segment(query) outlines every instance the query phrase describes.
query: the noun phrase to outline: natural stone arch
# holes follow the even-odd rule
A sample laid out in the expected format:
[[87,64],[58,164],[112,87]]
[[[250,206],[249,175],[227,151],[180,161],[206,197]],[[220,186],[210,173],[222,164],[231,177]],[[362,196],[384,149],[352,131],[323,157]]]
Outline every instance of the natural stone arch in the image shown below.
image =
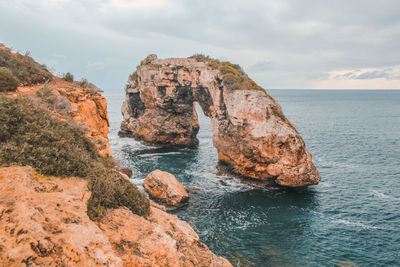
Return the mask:
[[283,115],[280,105],[241,70],[239,66],[201,56],[190,58],[157,59],[156,55],[151,55],[143,61],[135,73],[130,76],[126,90],[126,99],[122,106],[123,120],[120,135],[133,137],[146,144],[157,146],[175,146],[194,147],[198,145],[197,135],[199,126],[195,105],[196,100],[199,103],[205,115],[211,119],[213,134],[213,143],[217,150],[220,169],[235,175],[252,179],[264,185],[278,185],[294,187],[317,184],[320,179],[318,171],[313,164],[311,154],[307,151],[303,140],[292,123]]

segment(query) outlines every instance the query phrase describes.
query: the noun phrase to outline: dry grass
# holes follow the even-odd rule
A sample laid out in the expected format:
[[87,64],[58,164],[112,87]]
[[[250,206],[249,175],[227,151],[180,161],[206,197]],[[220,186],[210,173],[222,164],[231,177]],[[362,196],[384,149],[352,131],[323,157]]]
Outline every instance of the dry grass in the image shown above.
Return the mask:
[[4,67],[0,67],[0,92],[5,92],[16,91],[19,82],[18,80],[12,73],[10,70]]
[[10,70],[14,76],[18,79],[18,83],[21,85],[30,85],[44,82],[52,79],[51,73],[47,70],[45,66],[37,63],[33,58],[29,56],[29,53],[25,53],[24,55],[17,53],[13,53],[7,48],[0,44],[0,67],[4,67]]

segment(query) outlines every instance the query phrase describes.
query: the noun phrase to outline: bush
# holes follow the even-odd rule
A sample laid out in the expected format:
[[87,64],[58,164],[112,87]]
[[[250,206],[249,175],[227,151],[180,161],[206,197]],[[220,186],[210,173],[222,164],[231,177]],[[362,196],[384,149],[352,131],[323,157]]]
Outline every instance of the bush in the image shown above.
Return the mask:
[[2,131],[0,131],[0,166],[11,165],[29,165],[34,167],[42,174],[58,176],[76,176],[85,177],[89,175],[91,168],[95,166],[97,162],[100,162],[100,158],[94,145],[86,138],[81,130],[66,123],[53,118],[44,109],[40,108],[33,102],[27,99],[12,99],[2,96],[0,100],[0,123],[2,126]]
[[69,82],[73,82],[74,80],[74,76],[69,72],[68,72],[64,74],[63,77],[64,80]]
[[222,62],[220,61],[201,54],[196,54],[191,57],[200,62],[204,62],[208,64],[211,68],[216,69],[220,71],[223,77],[223,83],[228,89],[235,90],[253,90],[266,91],[259,86],[251,79],[248,76],[242,69],[239,65],[231,63],[227,61]]
[[38,104],[27,98],[23,99],[15,99],[0,95],[0,124],[2,128],[0,132],[0,167],[15,165],[28,165],[34,167],[39,172],[46,175],[61,176],[76,176],[89,179],[89,189],[93,190],[88,206],[88,215],[93,219],[102,215],[107,208],[117,208],[123,205],[136,214],[144,216],[149,214],[149,201],[134,185],[124,180],[118,172],[112,168],[114,164],[110,159],[101,157],[93,144],[84,135],[83,131],[77,127],[52,117],[48,111],[38,106]]
[[79,83],[79,85],[87,89],[88,89],[94,93],[99,92],[101,92],[100,88],[98,88],[95,84],[88,82],[88,80],[84,78],[83,77]]
[[18,83],[25,85],[29,85],[44,82],[51,79],[52,77],[51,73],[47,70],[45,66],[37,63],[33,58],[29,56],[29,53],[22,55],[18,53],[11,53],[9,49],[0,44],[0,67],[7,67],[18,80]]
[[131,74],[130,74],[128,78],[128,82],[126,86],[126,89],[131,88],[136,88],[138,84],[138,76],[137,71],[136,71]]
[[41,97],[48,97],[52,95],[52,93],[53,89],[47,86],[46,82],[43,87],[37,91],[35,92],[36,96]]
[[89,84],[88,80],[84,78],[82,78],[80,82],[79,81],[80,86],[85,87],[83,88],[88,88]]
[[0,69],[0,92],[3,92],[16,91],[18,84],[19,83],[17,79],[12,73],[9,69],[2,67]]
[[92,193],[91,197],[88,203],[88,216],[92,219],[103,216],[105,210],[109,208],[117,208],[124,205],[134,213],[141,216],[145,216],[149,215],[150,207],[149,201],[139,190],[136,186],[122,178],[118,171],[111,169],[104,169],[102,170],[98,170],[96,174],[90,179],[89,187]]

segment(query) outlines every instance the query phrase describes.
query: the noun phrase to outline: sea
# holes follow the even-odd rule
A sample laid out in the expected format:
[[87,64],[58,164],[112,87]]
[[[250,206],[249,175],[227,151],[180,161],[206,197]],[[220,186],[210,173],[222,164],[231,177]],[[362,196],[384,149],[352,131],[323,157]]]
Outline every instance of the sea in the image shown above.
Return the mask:
[[227,258],[237,266],[345,266],[352,263],[362,266],[400,266],[400,90],[267,90],[280,103],[286,116],[293,121],[313,156],[313,160],[320,172],[321,182],[317,185],[305,188],[293,189],[259,188],[241,183],[238,179],[227,176],[217,176],[217,153],[212,143],[212,134],[210,121],[197,105],[200,127],[198,137],[200,144],[197,149],[163,148],[145,146],[130,138],[119,138],[118,133],[122,117],[120,110],[124,97],[124,91],[110,91],[104,93],[108,102],[109,117],[111,124],[109,137],[114,156],[134,170],[131,181],[143,190],[142,183],[147,174],[156,169],[171,172],[187,189],[190,196],[189,205],[171,212],[189,223],[206,245],[216,254]]

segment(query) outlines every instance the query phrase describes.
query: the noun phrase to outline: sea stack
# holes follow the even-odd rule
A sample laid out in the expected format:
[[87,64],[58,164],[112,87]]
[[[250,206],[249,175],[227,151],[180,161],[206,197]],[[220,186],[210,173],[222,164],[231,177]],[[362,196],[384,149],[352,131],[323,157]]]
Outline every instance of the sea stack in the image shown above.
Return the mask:
[[305,144],[292,122],[284,115],[280,106],[275,99],[246,75],[239,65],[223,62],[200,55],[187,58],[158,59],[156,55],[149,55],[129,78],[126,90],[126,99],[122,107],[123,121],[121,125],[120,135],[132,137],[147,145],[164,146],[196,147],[198,143],[196,136],[199,126],[195,105],[195,101],[199,103],[205,115],[211,119],[213,135],[213,143],[218,152],[218,164],[220,171],[251,180],[265,186],[299,187],[318,184],[320,178],[319,173],[312,161],[311,153],[306,149]]

